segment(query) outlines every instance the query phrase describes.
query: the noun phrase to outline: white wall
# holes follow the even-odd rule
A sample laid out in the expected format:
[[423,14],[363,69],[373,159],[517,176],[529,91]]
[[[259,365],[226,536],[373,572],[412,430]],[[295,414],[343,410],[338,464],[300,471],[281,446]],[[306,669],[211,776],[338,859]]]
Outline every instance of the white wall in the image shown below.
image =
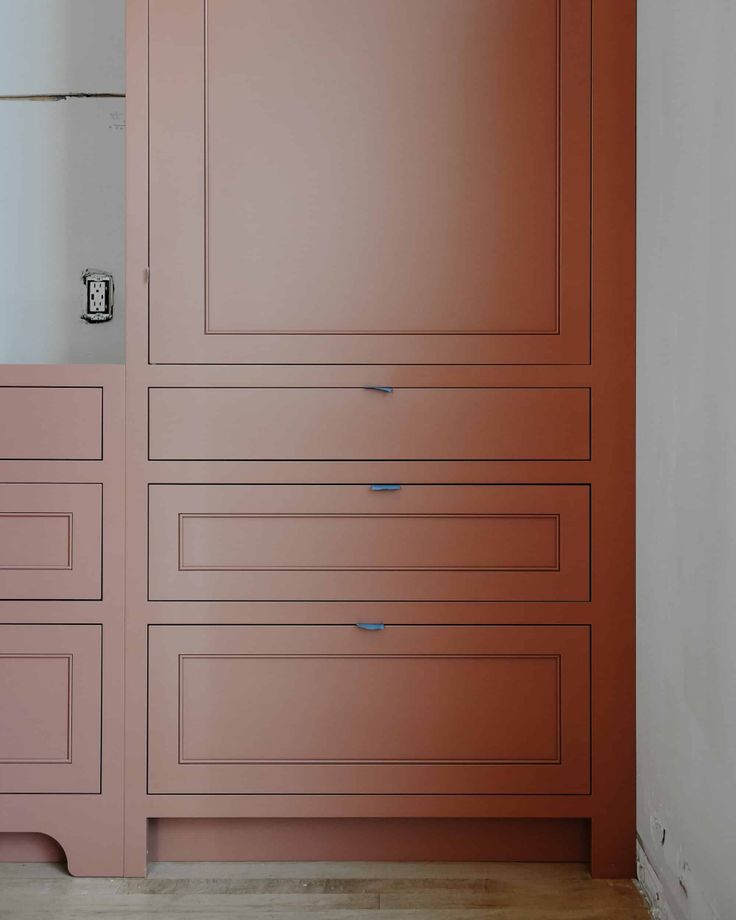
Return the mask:
[[638,578],[639,667],[639,833],[648,856],[667,891],[674,917],[736,919],[736,2],[732,0],[639,0],[638,213]]
[[[0,132],[0,363],[115,363],[124,361],[124,141],[125,111],[123,98],[72,98],[32,100],[28,96],[64,96],[68,94],[124,94],[124,0],[0,0],[0,98]],[[80,320],[83,300],[81,274],[87,267],[113,272],[117,298],[112,322],[88,326]]]
[[0,0],[0,95],[26,95],[80,93],[124,93],[124,0]]

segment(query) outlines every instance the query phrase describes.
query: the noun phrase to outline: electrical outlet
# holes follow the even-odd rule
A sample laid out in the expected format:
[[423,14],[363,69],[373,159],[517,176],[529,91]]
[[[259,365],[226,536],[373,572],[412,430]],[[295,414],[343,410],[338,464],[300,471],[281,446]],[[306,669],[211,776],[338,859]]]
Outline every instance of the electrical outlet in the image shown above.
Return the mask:
[[82,278],[84,289],[84,312],[81,318],[87,322],[92,323],[111,321],[113,313],[114,285],[112,274],[88,269],[83,273]]
[[107,312],[109,301],[109,283],[104,281],[90,281],[88,284],[88,308],[87,312],[96,314]]

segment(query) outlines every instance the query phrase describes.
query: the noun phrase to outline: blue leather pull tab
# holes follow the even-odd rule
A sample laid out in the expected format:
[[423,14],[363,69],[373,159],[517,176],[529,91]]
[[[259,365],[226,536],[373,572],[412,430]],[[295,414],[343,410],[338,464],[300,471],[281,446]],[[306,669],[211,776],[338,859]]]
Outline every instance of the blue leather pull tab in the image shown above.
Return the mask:
[[369,489],[373,492],[393,492],[401,490],[401,485],[395,484],[372,484]]
[[364,390],[375,391],[388,394],[393,393],[394,388],[390,386],[378,386],[368,385],[363,387]]
[[367,631],[379,631],[385,629],[385,625],[382,623],[356,623],[357,628]]

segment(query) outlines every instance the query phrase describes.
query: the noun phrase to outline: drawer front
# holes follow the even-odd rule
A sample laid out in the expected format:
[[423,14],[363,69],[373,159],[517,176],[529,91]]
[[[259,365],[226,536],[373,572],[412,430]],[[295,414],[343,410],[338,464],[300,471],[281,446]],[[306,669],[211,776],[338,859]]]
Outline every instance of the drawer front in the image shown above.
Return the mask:
[[308,794],[583,794],[589,792],[589,632],[586,626],[542,627],[391,627],[372,633],[353,627],[154,626],[149,638],[149,791],[153,793]]
[[151,388],[149,394],[151,460],[582,460],[589,459],[589,424],[590,396],[588,388],[400,388],[388,393],[375,389],[350,387],[276,388],[190,388]]
[[0,483],[0,600],[101,600],[101,536],[102,486],[94,483]]
[[404,486],[398,491],[372,491],[369,485],[158,485],[149,487],[149,591],[151,600],[247,601],[252,600],[300,600],[573,601],[589,599],[589,487],[556,485]]
[[100,793],[101,627],[96,625],[0,625],[0,789],[0,793]]
[[39,387],[1,386],[0,391],[0,460],[102,460],[102,387]]

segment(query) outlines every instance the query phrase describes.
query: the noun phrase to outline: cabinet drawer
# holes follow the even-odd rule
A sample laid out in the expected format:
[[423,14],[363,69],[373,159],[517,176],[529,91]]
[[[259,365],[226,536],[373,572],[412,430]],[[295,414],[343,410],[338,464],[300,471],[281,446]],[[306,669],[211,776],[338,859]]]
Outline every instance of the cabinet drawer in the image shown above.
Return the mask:
[[149,633],[149,791],[155,793],[451,794],[582,793],[589,792],[589,635],[587,627],[390,627],[372,633],[353,627],[154,626]]
[[0,391],[0,460],[24,459],[33,460],[102,460],[102,387],[63,387],[45,386],[39,387],[1,386]]
[[100,793],[101,627],[96,625],[0,625],[0,793]]
[[101,536],[102,486],[94,483],[0,483],[0,600],[99,600],[101,596]]
[[247,601],[252,600],[435,600],[439,601],[508,600],[587,600],[589,595],[589,487],[582,485],[408,485],[397,491],[373,492],[370,485],[151,485],[149,489],[149,588],[151,600]]
[[374,389],[352,387],[272,388],[150,388],[149,395],[151,460],[583,460],[589,458],[589,390],[585,388],[400,388],[387,393]]

